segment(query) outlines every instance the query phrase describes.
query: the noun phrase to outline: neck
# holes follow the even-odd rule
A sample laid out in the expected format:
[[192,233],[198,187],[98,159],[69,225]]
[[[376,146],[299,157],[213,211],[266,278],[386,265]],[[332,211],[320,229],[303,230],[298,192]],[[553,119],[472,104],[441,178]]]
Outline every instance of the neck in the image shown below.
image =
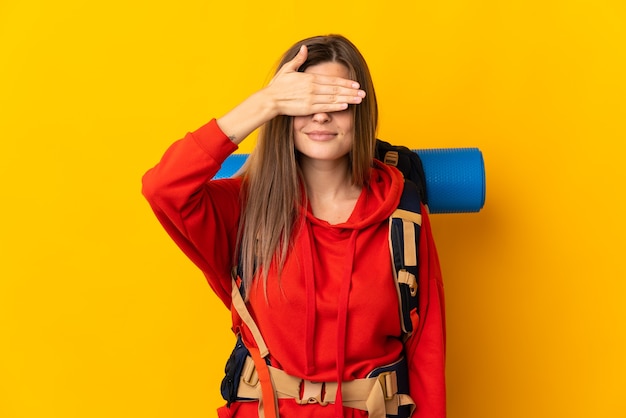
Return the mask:
[[301,160],[301,166],[309,204],[314,216],[333,224],[345,223],[349,218],[355,206],[361,191],[360,187],[352,184],[349,168],[348,158],[335,161]]
[[351,174],[349,168],[348,158],[346,157],[339,160],[327,161],[313,160],[305,158],[302,159],[300,164],[307,192],[309,199],[323,198],[324,199],[339,197],[352,196],[356,193],[360,192],[360,188],[352,184]]

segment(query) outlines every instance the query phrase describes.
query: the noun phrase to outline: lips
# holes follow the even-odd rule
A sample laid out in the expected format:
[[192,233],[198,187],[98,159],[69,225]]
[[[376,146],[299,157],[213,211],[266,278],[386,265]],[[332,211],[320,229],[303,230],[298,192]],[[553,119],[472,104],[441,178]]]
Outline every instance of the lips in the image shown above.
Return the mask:
[[333,139],[337,136],[337,133],[331,131],[319,130],[314,130],[316,131],[305,132],[305,133],[311,140],[318,141],[325,141]]

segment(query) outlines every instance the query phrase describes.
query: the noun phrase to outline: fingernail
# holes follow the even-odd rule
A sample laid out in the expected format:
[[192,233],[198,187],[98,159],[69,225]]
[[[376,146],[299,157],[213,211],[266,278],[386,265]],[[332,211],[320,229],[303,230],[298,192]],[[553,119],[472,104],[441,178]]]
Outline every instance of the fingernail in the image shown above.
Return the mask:
[[352,88],[357,89],[360,87],[359,83],[355,82],[352,83]]

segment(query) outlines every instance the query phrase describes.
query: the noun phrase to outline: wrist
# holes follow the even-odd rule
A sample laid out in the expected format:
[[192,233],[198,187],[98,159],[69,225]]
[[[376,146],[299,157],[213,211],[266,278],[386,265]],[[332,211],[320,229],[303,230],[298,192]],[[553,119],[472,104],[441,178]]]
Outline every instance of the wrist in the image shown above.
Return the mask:
[[269,94],[264,89],[251,95],[232,110],[217,120],[218,125],[234,144],[238,144],[242,141],[253,131],[274,117],[278,114],[277,107]]
[[268,121],[281,114],[279,106],[277,101],[271,93],[271,91],[268,86],[257,92],[253,96],[257,104],[255,107],[259,110],[259,116],[263,119],[264,123]]

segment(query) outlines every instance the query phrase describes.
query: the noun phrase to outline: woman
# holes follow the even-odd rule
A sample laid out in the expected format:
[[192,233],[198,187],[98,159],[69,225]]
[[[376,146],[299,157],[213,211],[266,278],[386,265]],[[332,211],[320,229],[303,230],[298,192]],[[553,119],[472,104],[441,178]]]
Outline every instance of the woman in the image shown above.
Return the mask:
[[[231,359],[230,369],[237,369],[227,406],[218,410],[220,417],[235,416],[297,417],[368,416],[397,415],[436,418],[445,417],[444,356],[445,338],[441,276],[427,216],[423,209],[419,251],[420,311],[412,314],[416,332],[403,340],[389,247],[389,216],[397,208],[404,186],[401,172],[374,159],[378,107],[367,64],[354,45],[343,36],[333,35],[303,39],[286,52],[272,81],[220,118],[215,119],[173,144],[156,167],[144,174],[143,192],[166,231],[205,275],[213,290],[233,313],[233,330],[240,335],[251,356],[243,365]],[[256,146],[240,176],[232,179],[211,180],[237,145],[256,129],[261,127]],[[233,285],[232,274],[234,265],[239,265],[237,280]],[[384,370],[385,381],[372,377]]]

